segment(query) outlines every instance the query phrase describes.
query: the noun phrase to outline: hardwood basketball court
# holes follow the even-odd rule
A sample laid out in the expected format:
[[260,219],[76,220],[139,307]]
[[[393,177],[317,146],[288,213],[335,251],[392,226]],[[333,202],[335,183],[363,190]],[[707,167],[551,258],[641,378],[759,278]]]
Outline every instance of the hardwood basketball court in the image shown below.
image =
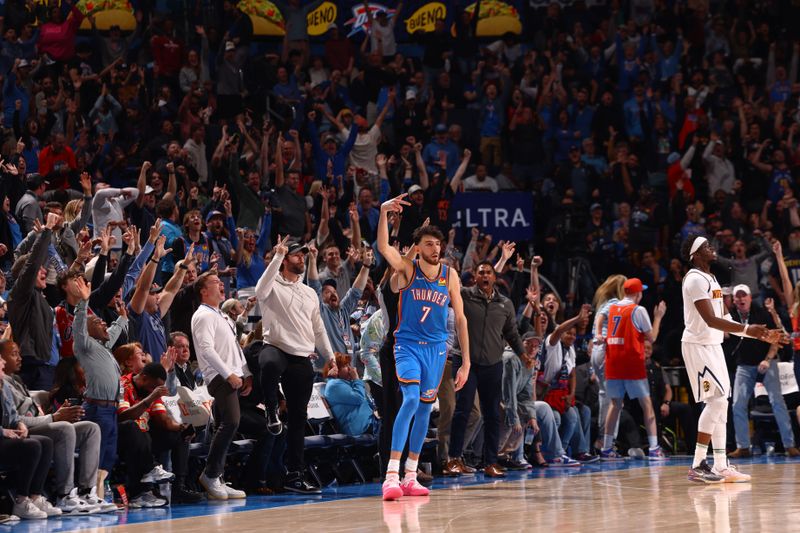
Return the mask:
[[596,464],[576,469],[550,469],[510,474],[506,480],[486,481],[480,474],[471,479],[437,479],[429,498],[405,498],[397,502],[381,502],[379,484],[327,488],[317,498],[289,495],[250,498],[246,501],[223,502],[95,516],[43,521],[27,521],[13,527],[0,526],[0,531],[29,532],[85,531],[123,533],[142,533],[157,530],[161,533],[182,533],[207,531],[262,532],[281,531],[306,532],[385,531],[391,533],[404,531],[443,532],[554,531],[565,532],[596,531],[628,533],[669,532],[773,532],[800,531],[800,462],[780,457],[763,457],[740,462],[741,470],[754,475],[752,484],[700,485],[686,481],[689,458],[674,459],[654,467],[642,461],[626,461],[622,464]]

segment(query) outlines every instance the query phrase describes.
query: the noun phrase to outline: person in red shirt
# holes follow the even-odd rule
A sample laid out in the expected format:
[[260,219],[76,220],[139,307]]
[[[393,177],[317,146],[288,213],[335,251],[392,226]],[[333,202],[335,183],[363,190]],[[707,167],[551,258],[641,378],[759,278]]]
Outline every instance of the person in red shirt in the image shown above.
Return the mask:
[[160,363],[149,363],[140,373],[122,376],[120,380],[120,397],[117,410],[119,423],[118,434],[118,453],[127,466],[127,477],[125,485],[129,498],[131,507],[159,507],[166,504],[166,500],[155,496],[149,488],[150,484],[159,483],[172,480],[174,476],[155,463],[152,450],[152,440],[149,433],[151,420],[160,414],[168,414],[161,398],[169,393],[165,384],[168,373]]
[[[39,36],[37,44],[39,53],[48,55],[52,59],[58,61],[67,61],[75,57],[75,38],[84,16],[76,6],[72,5],[65,21],[61,8],[57,5],[50,9],[50,20],[42,25],[39,31]],[[73,2],[65,0],[63,5],[69,6]]]
[[174,23],[172,19],[166,18],[163,22],[163,33],[153,36],[150,41],[151,49],[154,60],[154,74],[159,79],[169,79],[176,83],[178,74],[183,65],[184,49],[184,43],[174,35]]
[[641,301],[643,291],[648,288],[637,278],[630,278],[622,285],[626,296],[617,303],[610,306],[608,313],[608,331],[606,341],[606,393],[611,402],[606,418],[601,460],[618,460],[622,457],[613,450],[613,443],[623,401],[626,393],[631,400],[638,399],[644,415],[649,444],[648,459],[653,460],[664,460],[666,456],[658,444],[656,421],[651,399],[645,364],[644,345],[645,339],[654,342],[658,335],[661,321],[666,310],[666,305],[662,302],[656,307],[652,326],[647,311],[637,304]]
[[76,157],[72,149],[67,145],[63,134],[58,133],[53,136],[52,143],[41,151],[39,155],[39,173],[51,183],[51,188],[66,189],[70,186],[69,180],[70,174],[77,169]]
[[330,66],[331,70],[348,71],[351,69],[351,62],[354,58],[354,47],[351,41],[345,36],[341,34],[338,27],[335,23],[331,23],[328,28],[328,32],[324,47],[325,47],[325,56],[326,64]]
[[691,175],[689,168],[691,157],[685,162],[678,152],[674,152],[668,156],[667,163],[668,163],[667,176],[670,199],[674,198],[675,194],[679,191],[684,195],[686,201],[693,201],[695,194],[694,186],[691,180]]

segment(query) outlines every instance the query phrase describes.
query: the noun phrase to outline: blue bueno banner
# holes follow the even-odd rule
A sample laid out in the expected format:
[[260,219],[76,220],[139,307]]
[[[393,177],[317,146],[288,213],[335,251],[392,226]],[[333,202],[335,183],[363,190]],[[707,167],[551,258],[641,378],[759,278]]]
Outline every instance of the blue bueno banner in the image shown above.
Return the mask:
[[[400,13],[396,12],[399,2],[392,0],[378,1],[340,0],[326,0],[307,15],[308,34],[313,37],[324,36],[331,24],[336,24],[343,34],[360,40],[368,26],[367,8],[373,16],[380,12],[386,12],[389,19],[396,18],[395,31],[398,41],[407,41],[410,35],[418,31],[427,32],[433,31],[436,20],[445,19],[448,28],[452,28],[455,18],[465,11],[473,16],[478,2],[470,0],[406,0]],[[522,28],[521,13],[526,0],[480,0],[477,31],[479,36],[501,36],[508,32],[520,34]],[[255,36],[283,36],[285,32],[285,20],[277,6],[269,0],[239,0],[238,7],[253,19]],[[309,0],[301,0],[302,5]]]
[[495,242],[499,240],[524,241],[533,239],[533,197],[528,193],[491,193],[467,192],[457,194],[450,203],[449,210],[449,220],[453,227],[462,235],[468,235],[468,230],[473,227],[479,228],[482,233],[490,234]]

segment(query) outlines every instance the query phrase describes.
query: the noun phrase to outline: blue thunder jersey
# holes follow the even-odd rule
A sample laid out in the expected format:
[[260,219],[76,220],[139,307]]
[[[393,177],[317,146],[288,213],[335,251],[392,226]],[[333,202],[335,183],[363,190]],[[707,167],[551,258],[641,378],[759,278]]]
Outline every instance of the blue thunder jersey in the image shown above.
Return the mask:
[[396,341],[416,343],[422,342],[427,343],[445,342],[448,338],[447,319],[449,298],[448,283],[448,268],[445,264],[440,266],[439,274],[433,279],[427,278],[415,260],[412,280],[400,293],[398,312],[398,326],[395,333]]

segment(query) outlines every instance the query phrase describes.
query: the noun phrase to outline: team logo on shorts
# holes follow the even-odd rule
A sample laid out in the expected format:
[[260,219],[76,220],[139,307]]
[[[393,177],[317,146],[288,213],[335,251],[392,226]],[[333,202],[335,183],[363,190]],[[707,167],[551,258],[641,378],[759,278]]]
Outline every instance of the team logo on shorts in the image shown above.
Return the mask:
[[428,389],[422,393],[421,397],[425,399],[430,399],[434,398],[436,393],[436,389]]
[[708,380],[704,380],[702,384],[704,393],[705,392],[709,392],[711,385],[709,381]]

